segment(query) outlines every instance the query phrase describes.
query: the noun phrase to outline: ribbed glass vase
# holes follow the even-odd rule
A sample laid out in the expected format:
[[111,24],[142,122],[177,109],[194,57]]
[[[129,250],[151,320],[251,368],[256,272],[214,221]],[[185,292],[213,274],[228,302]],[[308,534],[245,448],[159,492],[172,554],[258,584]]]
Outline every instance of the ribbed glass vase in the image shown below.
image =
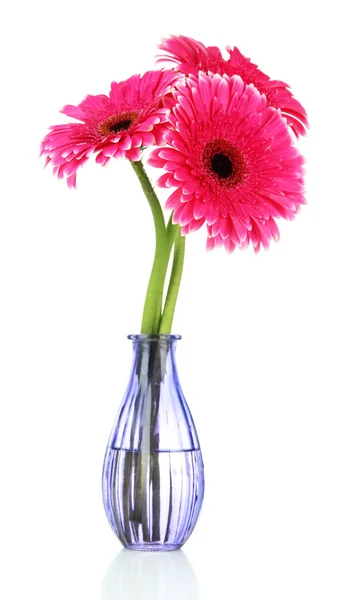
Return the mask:
[[181,389],[175,362],[175,348],[180,335],[130,335],[133,345],[133,359],[130,380],[108,443],[103,468],[103,497],[106,514],[113,530],[124,546],[129,549],[151,551],[166,551],[180,548],[191,534],[198,518],[204,495],[204,474],[202,457],[197,434],[191,414]]

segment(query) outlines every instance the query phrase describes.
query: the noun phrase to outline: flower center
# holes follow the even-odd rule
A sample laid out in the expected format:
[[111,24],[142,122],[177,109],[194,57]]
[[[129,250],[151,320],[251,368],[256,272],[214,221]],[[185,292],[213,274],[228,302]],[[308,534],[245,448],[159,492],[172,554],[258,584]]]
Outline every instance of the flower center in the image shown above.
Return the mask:
[[110,131],[116,133],[122,130],[127,130],[130,126],[132,122],[133,121],[129,119],[127,120],[123,120],[116,123],[110,126]]
[[116,134],[122,131],[127,131],[132,125],[136,121],[138,114],[136,111],[132,111],[119,114],[113,115],[98,125],[100,134],[106,136],[112,133]]
[[211,157],[211,168],[220,178],[225,179],[231,176],[233,169],[233,164],[230,158],[226,154],[218,153]]
[[203,163],[210,176],[221,185],[229,187],[233,186],[242,181],[245,171],[245,164],[241,152],[235,146],[224,140],[220,139],[210,141],[206,144],[203,155]]

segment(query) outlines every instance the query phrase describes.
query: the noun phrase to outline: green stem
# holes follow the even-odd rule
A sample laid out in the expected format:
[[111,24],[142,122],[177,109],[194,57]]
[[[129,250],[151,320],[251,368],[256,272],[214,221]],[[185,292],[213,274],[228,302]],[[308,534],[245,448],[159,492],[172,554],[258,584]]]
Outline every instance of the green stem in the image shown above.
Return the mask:
[[181,235],[181,230],[179,226],[176,226],[176,232],[174,240],[174,250],[173,263],[167,295],[159,329],[159,333],[170,333],[172,325],[175,309],[177,299],[181,280],[183,268],[185,251],[185,237]]
[[158,333],[161,318],[162,296],[164,280],[167,267],[167,235],[163,212],[158,199],[141,161],[132,161],[131,165],[137,176],[150,206],[153,215],[156,237],[156,245],[154,259],[145,301],[141,329],[141,333],[146,334]]
[[166,233],[167,235],[166,251],[163,271],[162,276],[162,292],[159,296],[159,299],[156,311],[157,314],[161,316],[162,312],[162,305],[163,293],[166,275],[171,252],[174,242],[175,236],[177,229],[177,225],[172,224],[172,213],[168,222]]
[[172,212],[169,218],[169,220],[167,226],[167,265],[169,260],[170,255],[174,242],[176,233],[178,229],[178,226],[172,223],[172,218],[173,212]]

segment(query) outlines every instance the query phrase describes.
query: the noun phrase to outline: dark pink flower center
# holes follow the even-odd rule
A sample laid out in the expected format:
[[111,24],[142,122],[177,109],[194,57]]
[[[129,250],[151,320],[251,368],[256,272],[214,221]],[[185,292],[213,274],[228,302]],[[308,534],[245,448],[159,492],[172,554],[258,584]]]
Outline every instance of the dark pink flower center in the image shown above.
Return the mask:
[[233,186],[242,181],[245,171],[245,165],[244,160],[240,152],[235,146],[224,140],[217,139],[211,141],[206,144],[203,154],[203,162],[204,166],[213,179],[218,181],[219,184],[229,187]]
[[132,111],[114,115],[113,115],[98,125],[98,129],[102,136],[106,136],[113,133],[116,134],[122,131],[127,131],[132,125],[136,121],[138,114],[136,111]]

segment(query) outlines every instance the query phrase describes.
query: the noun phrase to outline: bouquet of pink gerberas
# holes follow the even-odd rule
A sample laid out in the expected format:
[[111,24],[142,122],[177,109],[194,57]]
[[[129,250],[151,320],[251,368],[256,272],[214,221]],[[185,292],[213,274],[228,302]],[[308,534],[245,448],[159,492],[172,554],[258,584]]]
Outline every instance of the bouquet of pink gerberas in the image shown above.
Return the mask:
[[[52,126],[41,144],[41,153],[59,178],[66,178],[69,187],[75,187],[77,171],[93,154],[98,165],[105,165],[112,159],[128,159],[139,180],[152,212],[156,234],[155,255],[146,296],[140,336],[131,336],[136,347],[132,379],[110,439],[104,467],[104,499],[108,517],[115,532],[126,547],[141,549],[175,549],[186,540],[196,521],[203,494],[202,462],[197,437],[174,370],[172,347],[178,337],[170,334],[183,267],[186,235],[203,227],[207,228],[207,249],[223,246],[229,252],[252,245],[255,252],[279,237],[277,218],[292,219],[305,201],[303,193],[303,159],[296,146],[297,137],[304,135],[308,126],[306,111],[294,97],[287,84],[270,78],[236,48],[227,48],[228,58],[223,58],[220,48],[207,46],[189,37],[173,35],[161,42],[157,64],[169,63],[169,67],[135,75],[121,82],[113,82],[108,95],[88,95],[78,106],[66,105],[61,111],[78,122]],[[172,189],[164,207],[172,211],[166,225],[164,213],[144,166],[144,162],[163,171],[155,186]],[[164,293],[166,274],[171,255],[172,267],[167,289]],[[166,389],[173,408],[164,406]],[[177,396],[183,408],[175,408]],[[167,380],[174,375],[174,386]],[[180,474],[188,478],[188,487]],[[163,405],[167,416],[161,417]]]
[[[261,246],[268,249],[271,239],[277,240],[279,235],[276,218],[293,219],[303,202],[303,159],[295,145],[295,138],[305,133],[308,124],[305,110],[292,94],[287,84],[271,79],[236,48],[227,48],[230,58],[224,59],[218,47],[206,47],[200,42],[184,36],[171,36],[159,45],[164,55],[158,59],[175,64],[174,68],[151,71],[111,85],[110,95],[88,95],[78,106],[68,105],[60,111],[79,122],[52,126],[42,142],[41,151],[57,176],[66,179],[69,187],[75,187],[77,170],[94,154],[97,164],[106,165],[111,158],[125,158],[130,161],[151,207],[156,229],[156,252],[145,303],[141,333],[170,333],[184,259],[185,236],[205,226],[207,233],[207,249],[224,246],[228,252],[251,245],[257,253]],[[153,148],[147,159],[148,164],[163,170],[157,186],[174,188],[164,207],[172,211],[167,227],[162,209],[144,168],[143,157],[149,148]],[[173,268],[164,307],[162,301],[166,272],[173,247]]]

